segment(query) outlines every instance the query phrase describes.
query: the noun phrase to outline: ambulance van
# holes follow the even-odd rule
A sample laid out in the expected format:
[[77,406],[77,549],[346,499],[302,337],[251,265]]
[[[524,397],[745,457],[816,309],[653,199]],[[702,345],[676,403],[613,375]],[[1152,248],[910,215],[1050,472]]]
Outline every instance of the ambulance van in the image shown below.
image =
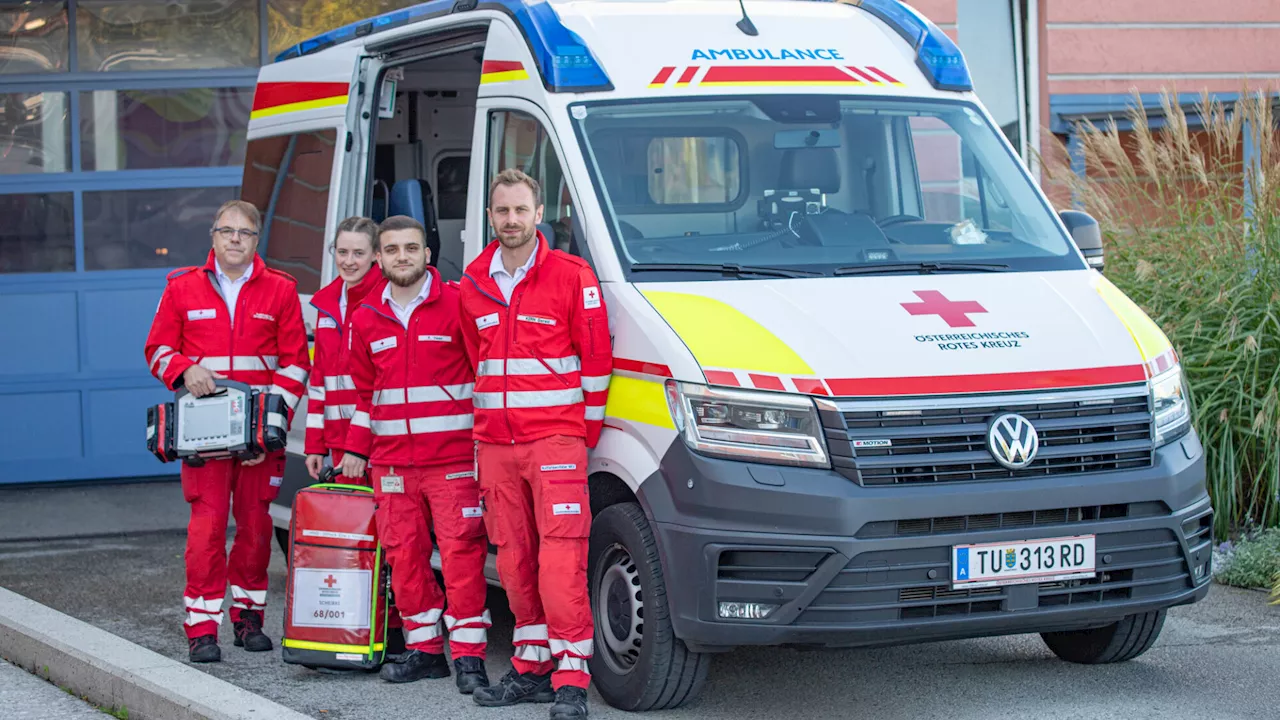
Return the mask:
[[[433,265],[454,281],[492,236],[485,217],[488,181],[501,169],[519,167],[543,185],[545,242],[589,261],[602,283],[616,360],[604,414],[606,427],[589,463],[592,513],[589,591],[595,614],[593,682],[608,703],[631,711],[676,707],[699,694],[713,656],[741,646],[850,647],[1037,632],[1054,654],[1078,664],[1128,661],[1152,647],[1170,607],[1202,600],[1210,586],[1212,510],[1205,483],[1205,463],[1177,358],[1162,330],[1100,273],[1098,226],[1083,213],[1056,212],[977,98],[961,52],[935,25],[897,0],[830,2],[794,0],[436,0],[349,25],[291,47],[262,69],[254,98],[242,195],[265,211],[260,251],[270,264],[296,276],[310,326],[318,322],[309,296],[337,275],[329,249],[337,222],[350,215],[412,215],[428,226]],[[293,492],[308,482],[301,456],[305,408],[291,435],[290,473],[272,516],[284,529]]]

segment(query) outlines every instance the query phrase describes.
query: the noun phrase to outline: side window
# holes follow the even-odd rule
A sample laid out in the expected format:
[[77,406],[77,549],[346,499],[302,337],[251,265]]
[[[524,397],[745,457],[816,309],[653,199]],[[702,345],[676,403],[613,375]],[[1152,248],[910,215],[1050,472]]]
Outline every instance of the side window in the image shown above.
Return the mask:
[[438,162],[435,183],[438,220],[465,220],[466,205],[469,177],[470,155],[456,155],[443,158]]
[[971,220],[982,229],[1011,230],[1010,213],[1002,198],[991,182],[990,175],[983,170],[970,149],[965,146],[960,135],[939,118],[913,116],[910,120],[911,141],[916,159],[925,220],[952,223]]
[[262,210],[263,222],[259,251],[267,265],[288,273],[298,280],[299,293],[315,293],[321,285],[326,238],[326,220],[337,130],[327,130],[258,139],[248,143],[241,197]]
[[552,227],[554,238],[549,238],[557,249],[581,255],[579,245],[574,239],[572,221],[573,213],[572,200],[560,161],[546,131],[535,117],[518,111],[496,111],[490,114],[489,127],[489,152],[487,166],[489,178],[508,168],[520,169],[538,181],[542,188],[544,207],[543,222]]
[[613,201],[617,210],[624,213],[663,212],[709,212],[712,206],[739,206],[743,200],[744,157],[746,153],[740,138],[723,134],[659,135],[642,132],[603,131],[592,136],[592,142],[599,152],[608,152],[617,156],[616,177],[611,178],[610,187]]

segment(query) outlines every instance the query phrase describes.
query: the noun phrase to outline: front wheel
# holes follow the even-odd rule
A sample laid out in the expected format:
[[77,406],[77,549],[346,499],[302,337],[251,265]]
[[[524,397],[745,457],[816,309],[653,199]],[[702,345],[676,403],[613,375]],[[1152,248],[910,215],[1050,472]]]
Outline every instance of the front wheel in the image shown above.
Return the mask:
[[1041,637],[1052,652],[1060,658],[1070,662],[1084,664],[1104,664],[1128,661],[1141,655],[1151,648],[1161,632],[1167,611],[1161,610],[1128,616],[1117,622],[1103,627],[1085,630],[1042,633]]
[[595,650],[590,663],[593,684],[610,706],[629,711],[677,708],[695,698],[706,681],[710,656],[690,651],[675,635],[669,617],[664,578],[654,536],[639,505],[632,502],[613,505],[600,512],[593,522],[590,540],[589,587],[594,620]]

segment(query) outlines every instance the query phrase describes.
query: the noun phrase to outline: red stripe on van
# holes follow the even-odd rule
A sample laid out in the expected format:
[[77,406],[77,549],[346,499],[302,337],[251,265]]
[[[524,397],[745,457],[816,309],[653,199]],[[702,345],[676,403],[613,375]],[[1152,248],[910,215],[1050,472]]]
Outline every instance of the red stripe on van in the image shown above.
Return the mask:
[[517,71],[525,69],[523,65],[520,61],[485,60],[482,64],[482,74]]
[[661,364],[616,357],[613,360],[613,366],[615,370],[619,370],[642,374],[652,375],[669,378],[673,376],[669,367]]
[[291,104],[348,95],[349,84],[340,82],[266,82],[258,84],[255,92],[252,111],[256,111]]
[[1095,368],[1011,373],[890,378],[827,379],[827,383],[836,397],[954,394],[1024,391],[1085,387],[1146,381],[1147,375],[1144,365],[1130,365]]

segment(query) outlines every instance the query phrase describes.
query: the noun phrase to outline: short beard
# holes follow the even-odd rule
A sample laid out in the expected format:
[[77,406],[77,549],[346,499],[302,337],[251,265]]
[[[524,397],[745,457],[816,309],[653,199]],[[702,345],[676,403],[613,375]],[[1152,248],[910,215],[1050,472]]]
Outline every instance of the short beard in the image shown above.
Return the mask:
[[426,266],[420,266],[413,271],[407,277],[403,276],[398,276],[388,269],[385,273],[392,284],[401,287],[410,287],[423,277],[426,273]]
[[500,243],[505,247],[509,249],[516,249],[522,247],[529,242],[535,237],[536,228],[526,228],[525,232],[519,236],[518,240],[513,243],[504,236],[500,234],[498,235]]

